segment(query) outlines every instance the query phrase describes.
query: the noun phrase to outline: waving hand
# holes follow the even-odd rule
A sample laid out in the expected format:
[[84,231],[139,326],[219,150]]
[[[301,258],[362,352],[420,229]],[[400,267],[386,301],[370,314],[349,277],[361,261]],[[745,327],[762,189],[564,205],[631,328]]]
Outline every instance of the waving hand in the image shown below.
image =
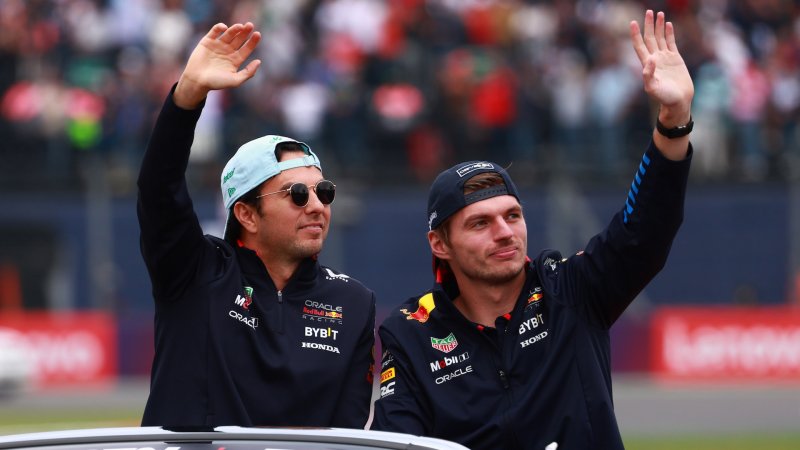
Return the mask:
[[209,91],[237,87],[252,77],[262,62],[257,59],[250,62],[243,68],[239,69],[261,40],[260,32],[254,32],[254,25],[249,22],[244,24],[235,24],[229,27],[222,23],[215,24],[198,44],[193,51],[180,78],[174,94],[175,103],[182,108],[190,109],[196,107],[205,97]]

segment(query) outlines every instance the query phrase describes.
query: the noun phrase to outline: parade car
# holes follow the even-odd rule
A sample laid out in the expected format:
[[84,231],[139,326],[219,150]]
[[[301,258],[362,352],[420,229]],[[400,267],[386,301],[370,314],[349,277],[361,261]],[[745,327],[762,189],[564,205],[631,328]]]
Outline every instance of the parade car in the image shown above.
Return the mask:
[[257,450],[372,450],[395,449],[424,450],[469,450],[461,445],[448,441],[399,433],[354,429],[328,428],[255,428],[227,426],[204,430],[172,430],[159,427],[130,427],[83,429],[29,433],[0,436],[0,449],[75,450]]

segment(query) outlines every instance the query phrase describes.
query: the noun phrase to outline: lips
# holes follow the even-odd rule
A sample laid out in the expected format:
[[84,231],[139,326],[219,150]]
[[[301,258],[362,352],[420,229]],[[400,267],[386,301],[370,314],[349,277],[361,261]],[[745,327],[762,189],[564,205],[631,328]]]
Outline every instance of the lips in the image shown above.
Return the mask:
[[511,259],[516,256],[518,251],[517,247],[505,247],[500,249],[496,250],[489,255],[493,257],[500,259]]
[[321,222],[314,222],[312,223],[306,224],[300,227],[301,230],[316,231],[322,231],[324,228],[324,224]]

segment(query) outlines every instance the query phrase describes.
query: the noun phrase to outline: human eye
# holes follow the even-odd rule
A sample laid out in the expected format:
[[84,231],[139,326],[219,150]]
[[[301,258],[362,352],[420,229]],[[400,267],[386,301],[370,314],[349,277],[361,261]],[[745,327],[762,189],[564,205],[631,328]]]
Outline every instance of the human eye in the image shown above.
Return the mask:
[[507,222],[508,221],[514,221],[522,219],[522,215],[521,211],[516,210],[518,211],[513,211],[508,213],[506,217]]
[[480,229],[486,227],[486,226],[488,222],[486,219],[477,219],[472,221],[467,225],[471,229]]

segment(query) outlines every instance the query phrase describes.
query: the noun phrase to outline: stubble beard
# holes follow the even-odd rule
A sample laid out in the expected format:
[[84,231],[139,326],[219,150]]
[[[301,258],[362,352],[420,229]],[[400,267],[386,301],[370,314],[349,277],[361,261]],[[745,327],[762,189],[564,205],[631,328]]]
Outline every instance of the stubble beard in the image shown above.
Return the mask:
[[303,259],[311,257],[320,253],[322,250],[327,234],[327,228],[319,239],[300,239],[298,238],[289,244],[287,250],[289,254],[298,259]]
[[486,284],[495,285],[503,284],[514,280],[524,269],[524,261],[519,266],[503,268],[499,268],[486,265],[470,269],[464,270],[464,274],[468,277],[476,281],[480,281]]

